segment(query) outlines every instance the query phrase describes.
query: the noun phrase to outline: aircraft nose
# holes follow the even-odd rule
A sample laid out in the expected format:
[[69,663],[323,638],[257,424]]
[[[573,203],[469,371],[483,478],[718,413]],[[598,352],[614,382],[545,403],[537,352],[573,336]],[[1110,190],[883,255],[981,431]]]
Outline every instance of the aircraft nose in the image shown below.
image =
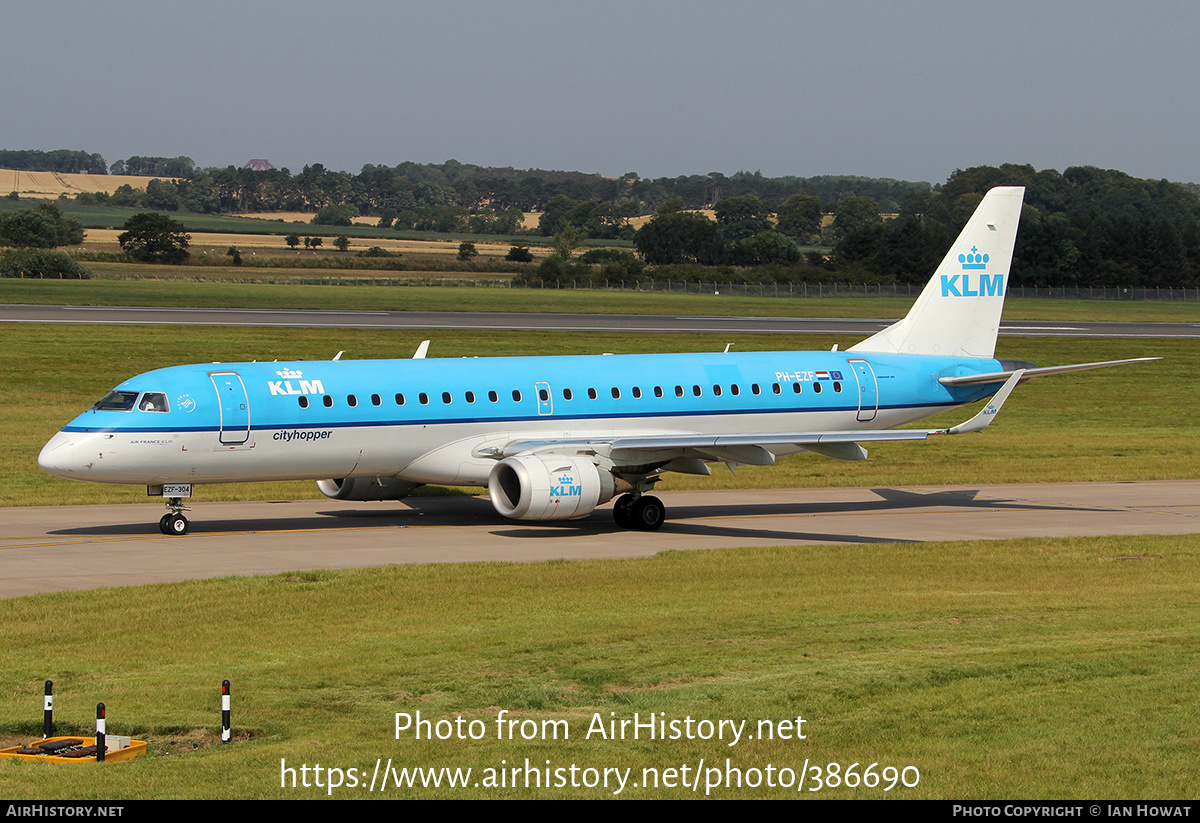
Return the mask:
[[58,476],[68,478],[73,477],[72,466],[72,458],[74,451],[72,438],[65,433],[60,431],[44,445],[38,457],[38,464],[40,468],[49,473]]

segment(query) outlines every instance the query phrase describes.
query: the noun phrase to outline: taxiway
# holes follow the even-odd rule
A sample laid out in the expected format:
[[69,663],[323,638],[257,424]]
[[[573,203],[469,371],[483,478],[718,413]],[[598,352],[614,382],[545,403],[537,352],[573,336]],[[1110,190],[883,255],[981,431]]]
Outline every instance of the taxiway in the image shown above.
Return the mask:
[[662,492],[669,520],[660,532],[621,531],[614,525],[607,505],[581,520],[557,523],[526,523],[500,519],[485,498],[444,497],[380,503],[322,500],[222,503],[193,502],[191,533],[183,538],[159,534],[160,503],[0,509],[0,597],[190,579],[409,563],[501,561],[532,562],[554,559],[642,557],[663,551],[785,544],[807,552],[828,544],[1150,534],[1200,534],[1200,480],[1179,481],[680,492]]

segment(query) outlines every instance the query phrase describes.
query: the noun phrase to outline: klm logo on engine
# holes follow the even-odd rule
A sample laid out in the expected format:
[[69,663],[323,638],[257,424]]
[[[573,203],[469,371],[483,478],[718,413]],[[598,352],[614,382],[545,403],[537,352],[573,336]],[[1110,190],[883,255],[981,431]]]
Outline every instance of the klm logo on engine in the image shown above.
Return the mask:
[[551,497],[577,497],[582,496],[582,485],[572,485],[574,478],[569,475],[564,475],[557,478],[558,485],[551,485],[549,491]]
[[974,297],[1003,296],[1004,278],[1002,274],[972,274],[971,271],[985,271],[990,260],[989,255],[978,251],[977,247],[972,247],[970,253],[957,255],[964,273],[951,275],[941,275],[941,292],[943,297]]
[[[325,393],[322,382],[318,380],[302,380],[303,372],[286,368],[275,373],[282,379],[277,381],[267,381],[271,395],[320,395]],[[292,379],[297,379],[299,384],[298,388],[292,385]]]

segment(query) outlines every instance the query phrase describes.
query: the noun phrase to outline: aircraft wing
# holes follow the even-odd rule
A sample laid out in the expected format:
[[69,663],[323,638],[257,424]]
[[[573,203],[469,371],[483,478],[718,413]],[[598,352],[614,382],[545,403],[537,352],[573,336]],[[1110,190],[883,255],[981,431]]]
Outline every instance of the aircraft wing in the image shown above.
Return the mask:
[[[801,449],[844,460],[865,460],[868,453],[859,443],[868,442],[923,440],[935,435],[950,435],[981,431],[993,421],[1026,370],[1018,369],[1009,375],[1003,386],[975,416],[961,424],[947,429],[900,429],[820,431],[777,433],[661,434],[551,440],[517,440],[506,445],[500,456],[506,457],[524,453],[590,453],[607,457],[616,465],[639,465],[680,459],[748,465],[773,465],[776,457],[771,448]],[[696,470],[690,473],[708,473]]]

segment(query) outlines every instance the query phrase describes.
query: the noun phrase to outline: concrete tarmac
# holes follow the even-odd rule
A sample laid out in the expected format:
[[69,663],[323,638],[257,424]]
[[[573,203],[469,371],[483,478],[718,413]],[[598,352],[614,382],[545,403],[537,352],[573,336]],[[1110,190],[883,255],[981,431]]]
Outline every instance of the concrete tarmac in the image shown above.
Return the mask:
[[1200,480],[1179,481],[680,492],[663,492],[669,520],[659,532],[623,531],[613,524],[609,503],[582,520],[556,523],[504,521],[483,497],[416,498],[391,503],[323,500],[221,503],[193,502],[190,535],[167,538],[157,530],[162,504],[0,508],[0,597],[201,578],[411,563],[500,561],[531,562],[553,559],[645,557],[666,550],[709,549],[782,544],[808,550],[828,544],[1038,537],[1200,533]]

